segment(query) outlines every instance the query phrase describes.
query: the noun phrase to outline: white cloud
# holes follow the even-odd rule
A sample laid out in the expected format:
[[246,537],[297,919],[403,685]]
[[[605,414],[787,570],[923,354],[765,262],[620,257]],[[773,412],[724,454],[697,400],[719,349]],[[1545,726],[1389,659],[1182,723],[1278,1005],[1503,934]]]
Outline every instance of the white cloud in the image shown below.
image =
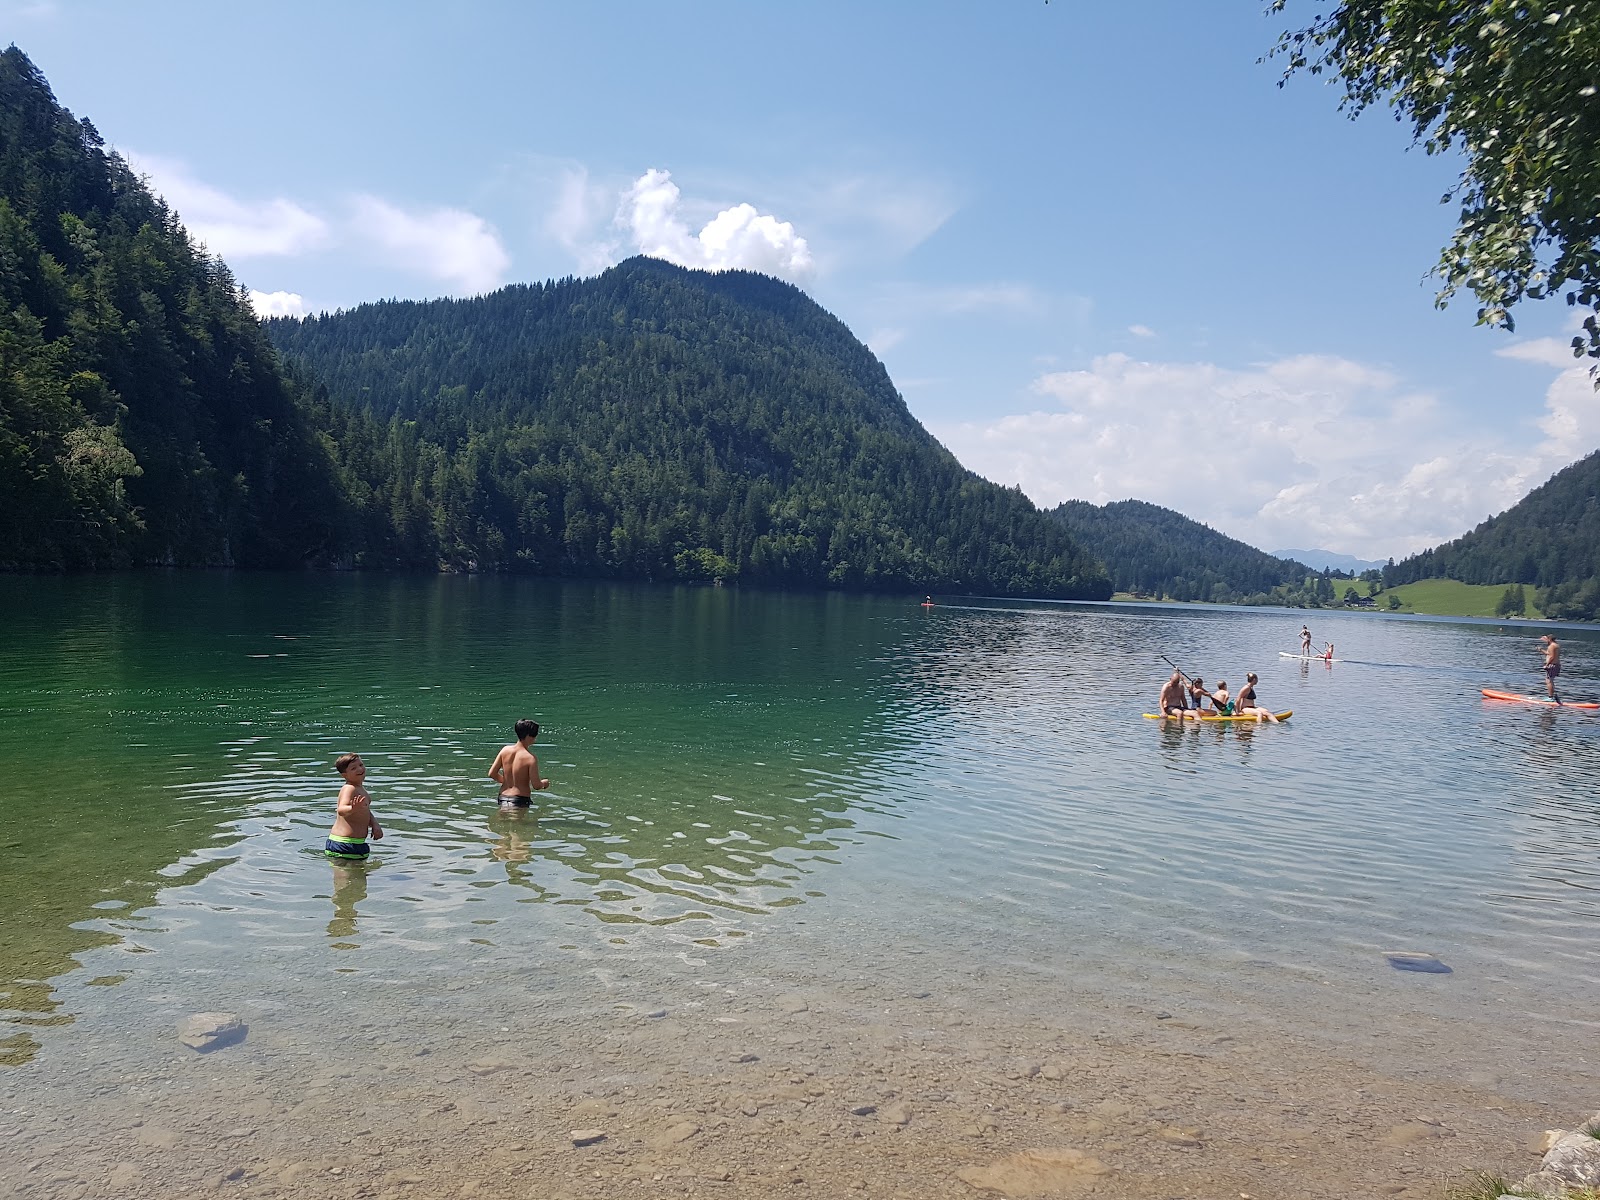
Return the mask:
[[865,339],[868,347],[876,355],[881,356],[903,341],[907,334],[907,330],[900,328],[883,328],[874,331]]
[[694,234],[681,214],[681,194],[667,171],[650,169],[624,194],[615,220],[639,253],[691,267],[713,270],[746,269],[793,279],[809,276],[814,264],[806,241],[790,223],[762,213],[746,202],[722,210]]
[[555,198],[543,224],[543,231],[572,254],[582,274],[593,274],[611,265],[620,257],[617,239],[600,237],[598,231],[615,208],[614,190],[592,182],[587,169],[581,166],[566,166],[559,171]]
[[122,151],[124,158],[179,215],[192,237],[212,253],[229,260],[276,256],[292,256],[323,247],[332,240],[328,223],[302,206],[281,197],[259,202],[243,202],[195,178],[185,164],[174,160]]
[[1387,371],[1333,356],[1299,356],[1237,369],[1201,362],[1155,363],[1117,354],[1096,358],[1088,370],[1047,373],[1035,380],[1034,391],[1053,406],[987,423],[969,423],[934,429],[967,466],[999,482],[1019,485],[1042,506],[1073,498],[1100,503],[1133,497],[1168,506],[1258,546],[1315,545],[1376,557],[1407,554],[1455,537],[1521,498],[1529,489],[1600,442],[1600,405],[1582,368],[1562,372],[1547,393],[1543,443],[1519,448],[1464,433],[1432,395],[1409,388]]
[[1155,331],[1149,327],[1142,324],[1135,324],[1128,327],[1128,332],[1139,338],[1154,338],[1156,335]]
[[252,289],[248,292],[250,301],[257,316],[262,317],[280,316],[303,317],[308,311],[303,298],[300,294],[284,291],[265,293]]
[[375,196],[363,195],[355,198],[353,232],[384,250],[399,267],[420,272],[451,286],[459,294],[476,294],[489,291],[503,283],[511,261],[495,229],[481,217],[461,209],[441,208],[413,214]]

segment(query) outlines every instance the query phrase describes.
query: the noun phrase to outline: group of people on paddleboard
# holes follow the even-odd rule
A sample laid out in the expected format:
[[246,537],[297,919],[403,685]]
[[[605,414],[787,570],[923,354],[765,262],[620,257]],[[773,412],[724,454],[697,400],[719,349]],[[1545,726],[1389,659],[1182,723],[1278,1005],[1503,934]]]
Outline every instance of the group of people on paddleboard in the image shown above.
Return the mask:
[[1219,681],[1216,690],[1208,689],[1200,677],[1189,678],[1175,668],[1158,697],[1158,710],[1161,716],[1182,719],[1195,719],[1224,717],[1278,723],[1278,717],[1260,704],[1256,693],[1257,675],[1253,671],[1246,674],[1246,682],[1235,697],[1230,695],[1226,681]]

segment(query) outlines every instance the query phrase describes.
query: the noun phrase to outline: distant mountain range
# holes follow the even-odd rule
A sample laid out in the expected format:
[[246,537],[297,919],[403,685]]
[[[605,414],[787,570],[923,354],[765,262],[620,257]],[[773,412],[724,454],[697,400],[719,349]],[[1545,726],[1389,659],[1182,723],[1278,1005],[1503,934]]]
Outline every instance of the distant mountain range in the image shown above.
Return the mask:
[[1320,549],[1284,549],[1271,552],[1274,556],[1303,563],[1319,571],[1328,570],[1358,574],[1366,570],[1383,568],[1386,564],[1381,560],[1364,560],[1353,556]]

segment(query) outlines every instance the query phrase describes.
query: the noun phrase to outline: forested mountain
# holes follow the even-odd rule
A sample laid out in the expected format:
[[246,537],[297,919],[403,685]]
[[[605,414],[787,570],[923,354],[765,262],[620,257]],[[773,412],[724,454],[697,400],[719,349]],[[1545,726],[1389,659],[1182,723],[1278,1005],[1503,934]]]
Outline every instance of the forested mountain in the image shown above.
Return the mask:
[[[1116,590],[1178,600],[1198,600],[1231,603],[1311,603],[1335,599],[1331,583],[1323,590],[1307,579],[1315,574],[1303,564],[1274,557],[1170,509],[1134,499],[1098,506],[1082,501],[1067,501],[1048,513],[1107,566]],[[1309,586],[1308,596],[1297,594]]]
[[0,567],[72,567],[162,563],[476,569],[643,578],[732,578],[783,584],[1103,597],[1111,588],[1100,566],[1023,496],[970,474],[910,416],[880,363],[837,321],[788,284],[738,271],[716,276],[635,259],[595,279],[516,287],[477,300],[373,304],[327,318],[274,324],[271,332],[296,361],[288,373],[226,265],[192,245],[178,219],[89,125],[57,105],[45,79],[14,45],[0,56]]
[[1468,583],[1535,585],[1537,606],[1549,617],[1592,620],[1600,616],[1600,454],[1600,450],[1565,468],[1506,511],[1486,521],[1464,536],[1384,569],[1385,584],[1399,584],[1432,577],[1445,577]]
[[735,577],[757,582],[1103,598],[1111,588],[1099,565],[1023,496],[967,472],[909,413],[879,361],[840,322],[786,282],[738,270],[713,275],[636,257],[592,279],[512,286],[473,300],[383,301],[333,315],[268,322],[269,332],[294,369],[316,382],[356,512],[360,565],[460,567],[663,578]]
[[46,80],[14,45],[0,54],[0,565],[98,566],[147,561],[259,564],[298,562],[330,547],[339,502],[334,463],[298,406],[248,302],[223,264],[194,249],[175,215],[146,189],[121,158],[105,149],[93,126],[57,106]]

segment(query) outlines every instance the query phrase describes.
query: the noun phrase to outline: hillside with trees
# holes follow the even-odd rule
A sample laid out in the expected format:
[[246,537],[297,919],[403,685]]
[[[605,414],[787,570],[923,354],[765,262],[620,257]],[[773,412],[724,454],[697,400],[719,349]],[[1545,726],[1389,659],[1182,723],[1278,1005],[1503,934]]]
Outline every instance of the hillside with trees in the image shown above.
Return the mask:
[[1383,580],[1391,586],[1429,578],[1448,578],[1471,584],[1522,585],[1536,588],[1536,605],[1550,618],[1593,620],[1600,615],[1600,454],[1599,450],[1560,471],[1505,512],[1487,520],[1462,537],[1387,567]]
[[880,362],[837,320],[788,283],[740,270],[712,274],[636,257],[592,279],[512,286],[479,298],[379,302],[319,318],[271,320],[268,330],[294,370],[316,385],[353,505],[358,565],[506,570],[641,578],[736,579],[767,583],[1104,599],[1112,589],[1100,565],[1018,491],[987,482],[967,470],[912,417]]
[[176,217],[103,143],[92,125],[57,106],[46,80],[15,46],[0,54],[0,565],[113,566],[141,562],[274,565],[301,561],[330,547],[339,504],[334,463],[277,366],[276,356],[226,265],[194,248]]
[[1111,592],[1101,567],[1022,495],[973,476],[911,417],[879,361],[839,322],[790,285],[749,273],[694,273],[651,260],[629,261],[595,279],[516,287],[475,300],[375,304],[270,330],[295,362],[287,369],[228,267],[193,244],[179,220],[92,128],[58,105],[39,70],[14,45],[0,56],[0,567],[57,569],[148,564],[453,569],[1098,598]]
[[1098,506],[1082,501],[1068,501],[1049,511],[1051,516],[1106,565],[1116,591],[1183,601],[1197,600],[1224,603],[1278,603],[1310,605],[1335,602],[1336,594],[1331,575],[1320,575],[1303,564],[1270,555],[1170,509],[1138,500],[1126,500]]

